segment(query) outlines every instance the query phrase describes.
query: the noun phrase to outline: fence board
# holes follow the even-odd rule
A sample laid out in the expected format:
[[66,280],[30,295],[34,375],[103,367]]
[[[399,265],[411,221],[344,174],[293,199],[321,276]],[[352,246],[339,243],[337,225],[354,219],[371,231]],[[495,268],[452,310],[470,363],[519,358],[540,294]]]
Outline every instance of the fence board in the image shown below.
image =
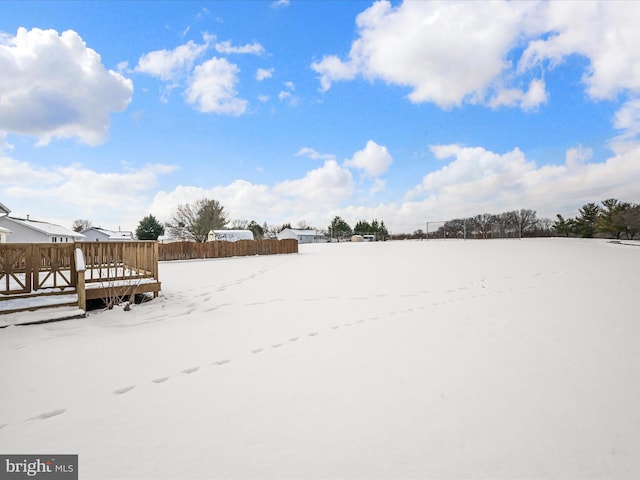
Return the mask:
[[161,261],[218,258],[223,258],[237,256],[265,255],[298,253],[298,242],[294,239],[275,240],[269,239],[264,240],[240,240],[235,242],[221,241],[215,241],[202,243],[190,242],[177,242],[157,244],[157,258]]

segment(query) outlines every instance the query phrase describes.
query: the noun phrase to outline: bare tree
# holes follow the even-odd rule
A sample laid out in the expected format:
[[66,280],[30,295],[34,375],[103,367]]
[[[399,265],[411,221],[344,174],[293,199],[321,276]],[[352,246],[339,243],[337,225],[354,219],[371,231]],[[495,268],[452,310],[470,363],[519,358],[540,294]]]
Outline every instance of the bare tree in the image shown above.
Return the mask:
[[180,205],[167,226],[172,235],[178,238],[187,239],[191,239],[197,242],[206,242],[210,230],[223,229],[227,225],[228,221],[224,207],[217,201],[204,198],[191,204]]
[[488,213],[483,213],[485,214],[480,214],[473,217],[472,221],[476,231],[480,234],[483,239],[487,239],[492,226],[492,222],[494,218],[494,216]]
[[92,227],[92,223],[90,220],[82,219],[77,219],[73,221],[72,226],[72,230],[76,232],[80,232],[84,230],[88,229]]
[[519,238],[522,238],[524,233],[530,229],[536,224],[537,220],[536,211],[529,209],[521,209],[521,210],[513,212],[514,219],[517,233]]
[[240,219],[233,219],[231,223],[231,228],[237,230],[245,230],[248,228],[249,222],[248,220]]

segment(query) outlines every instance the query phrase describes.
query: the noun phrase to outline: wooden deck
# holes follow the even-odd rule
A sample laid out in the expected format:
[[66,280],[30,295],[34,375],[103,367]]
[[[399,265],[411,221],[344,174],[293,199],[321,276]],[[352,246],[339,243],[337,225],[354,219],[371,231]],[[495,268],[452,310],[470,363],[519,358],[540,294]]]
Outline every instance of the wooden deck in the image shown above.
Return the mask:
[[[76,305],[86,311],[86,300],[99,299],[111,301],[143,293],[152,293],[156,297],[162,286],[158,278],[158,243],[149,241],[122,242],[81,242],[65,244],[48,243],[42,244],[0,244],[0,314],[36,309],[40,298],[42,304]],[[59,302],[48,297],[59,296]]]

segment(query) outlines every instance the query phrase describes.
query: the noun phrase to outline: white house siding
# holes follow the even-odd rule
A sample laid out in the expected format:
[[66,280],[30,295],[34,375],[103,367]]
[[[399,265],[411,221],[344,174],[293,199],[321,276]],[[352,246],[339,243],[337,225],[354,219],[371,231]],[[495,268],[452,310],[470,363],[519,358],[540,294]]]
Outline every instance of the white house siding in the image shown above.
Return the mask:
[[278,233],[277,237],[279,240],[286,239],[296,239],[300,244],[309,243],[316,243],[321,242],[324,240],[322,235],[315,230],[287,229],[285,229]]
[[44,222],[39,222],[30,220],[16,219],[3,215],[0,219],[0,226],[9,229],[12,233],[7,238],[7,243],[72,243],[77,240],[83,240],[84,236],[64,227]]
[[128,231],[113,231],[105,229],[100,228],[92,227],[81,232],[85,237],[84,241],[129,241],[133,240],[133,233]]
[[3,227],[0,227],[0,243],[6,243],[7,241],[7,237],[10,233],[11,235],[11,230],[8,229]]

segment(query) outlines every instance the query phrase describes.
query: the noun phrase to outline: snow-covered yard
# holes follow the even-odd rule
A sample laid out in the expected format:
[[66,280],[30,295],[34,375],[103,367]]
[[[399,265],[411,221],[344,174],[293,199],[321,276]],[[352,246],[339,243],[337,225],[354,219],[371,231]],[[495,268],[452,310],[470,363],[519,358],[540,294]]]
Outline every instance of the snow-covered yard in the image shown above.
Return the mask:
[[640,248],[594,240],[540,239],[526,240],[404,242],[300,245],[300,254],[160,263],[163,294],[157,299],[126,312],[119,308],[75,321],[0,329],[0,453],[78,453],[81,478],[640,478],[640,314],[638,308]]

